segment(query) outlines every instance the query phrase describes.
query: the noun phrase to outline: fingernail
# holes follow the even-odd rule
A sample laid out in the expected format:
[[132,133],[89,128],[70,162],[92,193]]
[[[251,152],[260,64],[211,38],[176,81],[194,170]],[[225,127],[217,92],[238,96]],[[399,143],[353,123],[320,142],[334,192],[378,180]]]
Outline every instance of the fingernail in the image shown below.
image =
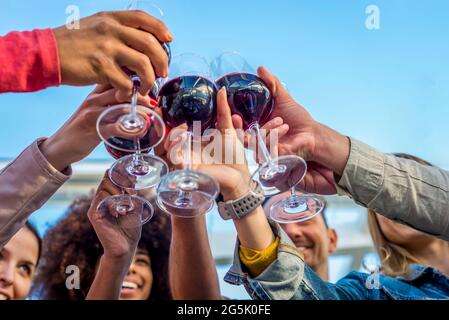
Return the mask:
[[275,125],[279,125],[283,123],[283,119],[279,117],[275,117],[277,118],[273,119],[273,124]]

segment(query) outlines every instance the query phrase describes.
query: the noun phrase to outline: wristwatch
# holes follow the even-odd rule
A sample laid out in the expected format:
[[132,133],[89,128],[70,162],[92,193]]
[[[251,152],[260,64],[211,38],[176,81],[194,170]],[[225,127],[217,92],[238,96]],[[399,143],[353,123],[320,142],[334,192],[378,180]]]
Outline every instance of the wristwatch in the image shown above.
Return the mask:
[[259,182],[252,180],[250,184],[250,189],[247,194],[237,199],[224,202],[218,202],[218,210],[221,217],[225,220],[236,219],[240,219],[252,212],[259,206],[262,204],[265,198],[262,188]]

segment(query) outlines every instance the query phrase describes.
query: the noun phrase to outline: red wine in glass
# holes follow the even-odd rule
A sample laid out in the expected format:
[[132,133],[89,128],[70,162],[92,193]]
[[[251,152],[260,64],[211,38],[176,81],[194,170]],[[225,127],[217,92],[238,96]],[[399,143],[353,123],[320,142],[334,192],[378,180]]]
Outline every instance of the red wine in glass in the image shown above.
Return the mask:
[[159,106],[162,110],[163,118],[167,126],[173,128],[185,123],[189,126],[189,130],[192,130],[194,121],[201,121],[201,128],[202,132],[215,124],[216,118],[216,98],[217,92],[215,84],[211,81],[201,76],[187,75],[172,79],[163,86],[159,93]]
[[274,108],[274,100],[271,92],[261,78],[251,73],[231,73],[216,80],[216,84],[218,88],[226,87],[227,91],[228,99],[233,114],[237,114],[241,116],[245,130],[249,129],[252,124],[259,123],[261,126],[268,121]]

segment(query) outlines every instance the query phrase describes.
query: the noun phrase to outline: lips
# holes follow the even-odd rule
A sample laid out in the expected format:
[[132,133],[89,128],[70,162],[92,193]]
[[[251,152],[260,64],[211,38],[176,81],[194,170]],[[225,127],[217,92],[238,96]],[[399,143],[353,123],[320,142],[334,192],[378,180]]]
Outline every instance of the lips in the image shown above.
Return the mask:
[[309,250],[313,248],[313,246],[314,245],[310,244],[299,243],[298,242],[296,243],[295,244],[297,248],[298,249],[303,253],[307,250]]
[[125,289],[134,290],[139,288],[139,285],[137,283],[130,281],[124,281],[122,284],[122,289]]

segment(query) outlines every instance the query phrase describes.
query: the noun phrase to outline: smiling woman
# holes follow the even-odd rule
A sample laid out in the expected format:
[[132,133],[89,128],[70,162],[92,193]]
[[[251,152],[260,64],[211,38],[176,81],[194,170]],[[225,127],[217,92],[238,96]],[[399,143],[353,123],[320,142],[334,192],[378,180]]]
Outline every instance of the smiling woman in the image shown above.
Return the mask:
[[32,280],[40,257],[41,249],[41,240],[38,234],[32,225],[27,223],[21,230],[17,232],[13,238],[0,250],[0,300],[22,300],[26,298],[30,291]]
[[[103,253],[102,246],[88,218],[87,213],[92,201],[92,196],[85,196],[79,198],[72,203],[67,212],[44,236],[42,261],[38,269],[33,288],[33,298],[53,300],[84,300],[95,277],[100,258]],[[144,225],[136,254],[124,280],[120,294],[120,300],[166,300],[171,299],[171,295],[168,280],[168,262],[171,231],[169,219],[163,214],[156,214],[150,223]],[[75,279],[73,283],[67,280],[79,275],[79,279]],[[79,272],[73,273],[69,270],[78,270]]]

